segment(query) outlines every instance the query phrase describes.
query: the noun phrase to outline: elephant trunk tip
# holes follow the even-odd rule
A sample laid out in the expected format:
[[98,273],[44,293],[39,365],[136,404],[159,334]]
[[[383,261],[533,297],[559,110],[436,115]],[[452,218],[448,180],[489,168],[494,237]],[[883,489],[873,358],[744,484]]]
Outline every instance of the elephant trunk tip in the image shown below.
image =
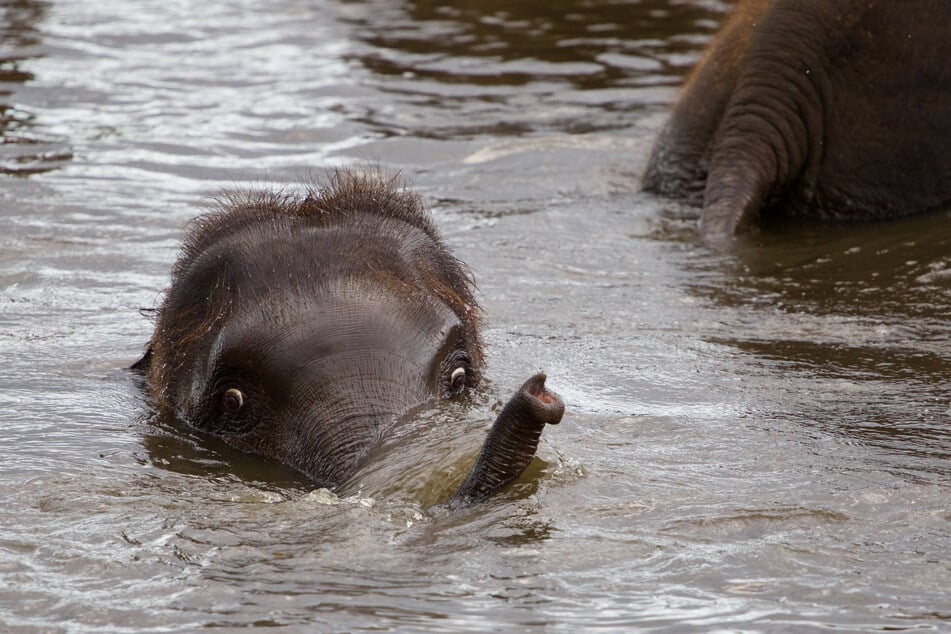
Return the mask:
[[526,381],[521,388],[522,393],[528,400],[533,413],[542,423],[554,425],[559,423],[564,413],[565,407],[564,403],[560,396],[545,387],[546,373],[538,373]]

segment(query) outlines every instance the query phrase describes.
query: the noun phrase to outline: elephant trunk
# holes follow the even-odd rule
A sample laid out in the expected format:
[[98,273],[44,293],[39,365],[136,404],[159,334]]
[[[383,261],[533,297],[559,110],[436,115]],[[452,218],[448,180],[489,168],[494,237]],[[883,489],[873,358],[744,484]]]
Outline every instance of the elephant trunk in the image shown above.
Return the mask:
[[546,374],[539,373],[526,381],[507,403],[492,426],[475,463],[462,483],[446,504],[451,508],[456,509],[480,502],[497,492],[519,477],[534,457],[542,431],[546,424],[558,424],[564,412],[564,404],[561,398],[545,388]]

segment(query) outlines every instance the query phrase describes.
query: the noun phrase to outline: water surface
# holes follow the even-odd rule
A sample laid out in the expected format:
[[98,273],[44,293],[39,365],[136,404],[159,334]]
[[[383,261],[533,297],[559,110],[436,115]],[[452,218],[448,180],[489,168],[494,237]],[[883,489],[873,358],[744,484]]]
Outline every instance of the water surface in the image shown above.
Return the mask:
[[[651,631],[655,632],[951,630],[951,432],[951,327],[951,224],[946,213],[886,224],[771,227],[720,253],[698,241],[690,210],[638,192],[638,177],[677,88],[730,7],[716,1],[415,3],[278,0],[267,2],[21,0],[0,3],[0,416],[4,430],[0,474],[0,629],[21,632],[191,631],[214,626],[274,625],[292,631]],[[198,202],[221,187],[292,184],[332,168],[370,162],[396,170],[423,195],[451,246],[474,269],[488,320],[489,385],[467,404],[429,407],[341,497],[314,490],[299,476],[156,418],[126,368],[141,353],[152,323],[138,312],[161,300],[184,224],[199,211]],[[538,461],[510,491],[485,505],[457,514],[426,508],[476,449],[493,409],[530,374],[540,369],[569,405],[562,425],[547,429]]]

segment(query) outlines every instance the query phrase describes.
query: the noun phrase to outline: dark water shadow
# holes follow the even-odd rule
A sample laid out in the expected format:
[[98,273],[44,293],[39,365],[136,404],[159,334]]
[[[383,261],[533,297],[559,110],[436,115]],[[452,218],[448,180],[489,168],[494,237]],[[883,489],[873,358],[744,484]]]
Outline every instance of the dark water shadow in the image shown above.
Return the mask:
[[247,485],[267,490],[285,491],[289,490],[306,491],[314,488],[312,483],[302,474],[274,460],[237,451],[215,437],[198,433],[187,425],[173,418],[153,413],[141,421],[144,431],[142,443],[151,464],[162,469],[184,475],[197,476],[209,479],[237,480]]
[[137,427],[142,430],[142,445],[150,464],[161,469],[188,476],[197,476],[209,479],[237,480],[249,486],[273,491],[290,490],[305,491],[313,489],[313,485],[306,476],[274,460],[245,453],[232,448],[223,441],[208,434],[203,434],[173,416],[161,413],[146,394],[145,378],[139,370],[129,369],[128,375],[141,397],[141,408],[144,412],[135,422]]
[[[434,77],[447,83],[508,84],[520,85],[534,78],[552,76],[569,78],[577,89],[594,89],[647,77],[654,83],[667,74],[675,86],[690,65],[680,54],[691,58],[697,45],[694,39],[682,34],[715,30],[726,8],[708,3],[672,3],[660,0],[596,3],[579,0],[564,0],[546,3],[492,0],[485,2],[452,6],[432,1],[405,3],[403,19],[397,28],[376,28],[361,32],[361,39],[380,51],[398,51],[417,56],[438,55],[449,58],[485,60],[487,66],[455,69],[459,72],[419,65],[417,77]],[[413,68],[379,56],[368,55],[357,59],[381,75],[398,76]],[[494,68],[494,64],[523,60],[528,63],[522,68]],[[560,74],[557,67],[545,66],[541,63],[569,65]],[[588,62],[594,65],[589,69],[571,66]],[[398,11],[390,10],[385,17],[390,20]],[[374,20],[368,20],[366,26],[376,26]],[[534,69],[529,62],[540,63]]]
[[0,4],[0,174],[15,176],[25,176],[52,171],[72,159],[73,154],[67,145],[42,131],[42,125],[28,108],[16,103],[16,93],[23,85],[36,79],[34,73],[27,69],[30,61],[43,57],[44,53],[38,25],[45,19],[50,3],[33,0],[17,0]]
[[684,264],[691,273],[688,291],[706,302],[719,325],[702,334],[706,341],[738,350],[752,361],[746,372],[766,416],[771,415],[889,450],[890,454],[911,458],[903,465],[914,471],[951,474],[951,429],[946,425],[951,417],[951,320],[951,213],[941,212],[896,221],[863,223],[773,222],[736,241],[727,252],[709,250],[699,244]]
[[951,291],[951,212],[938,212],[899,220],[862,223],[809,222],[800,220],[773,221],[749,236],[739,239],[731,252],[737,267],[734,271],[735,286],[718,298],[722,304],[753,294],[775,298],[776,305],[786,310],[894,320],[909,319],[945,322]]
[[[421,121],[397,122],[369,109],[360,120],[385,136],[401,128],[419,138],[464,139],[478,136],[507,137],[554,131],[571,134],[629,128],[637,113],[645,108],[666,108],[670,89],[679,85],[697,57],[700,42],[712,37],[730,4],[723,2],[694,2],[674,3],[658,0],[594,3],[581,0],[566,0],[549,3],[495,1],[450,5],[434,2],[379,2],[344,13],[343,21],[350,26],[358,45],[346,58],[372,73],[369,80],[378,91],[416,110],[430,110],[434,115]],[[497,113],[502,109],[519,113],[500,121]]]

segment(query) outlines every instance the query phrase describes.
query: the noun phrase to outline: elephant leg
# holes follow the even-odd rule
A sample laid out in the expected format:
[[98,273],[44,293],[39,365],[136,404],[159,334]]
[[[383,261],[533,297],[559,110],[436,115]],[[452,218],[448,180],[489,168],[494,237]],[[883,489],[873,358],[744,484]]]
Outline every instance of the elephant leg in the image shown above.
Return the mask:
[[545,387],[546,375],[538,374],[529,379],[506,404],[491,428],[476,461],[463,482],[448,501],[447,506],[453,510],[480,502],[496,493],[519,477],[534,457],[542,431],[546,424],[558,424],[564,412],[563,400]]

